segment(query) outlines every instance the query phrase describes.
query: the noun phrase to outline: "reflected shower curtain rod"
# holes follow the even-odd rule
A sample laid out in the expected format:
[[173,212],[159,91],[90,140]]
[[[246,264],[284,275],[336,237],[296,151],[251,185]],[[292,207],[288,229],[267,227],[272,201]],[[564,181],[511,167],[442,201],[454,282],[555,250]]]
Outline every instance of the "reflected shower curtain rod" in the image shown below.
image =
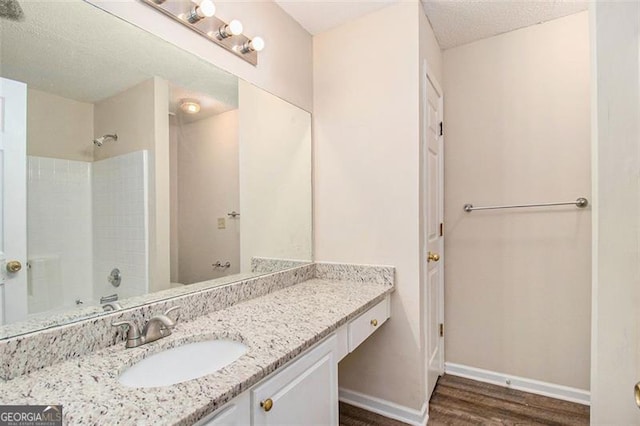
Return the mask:
[[576,200],[568,202],[557,202],[547,203],[529,204],[511,205],[495,206],[475,207],[471,204],[465,204],[463,208],[465,212],[471,212],[475,210],[485,210],[504,209],[519,208],[542,207],[555,206],[574,205],[579,208],[584,208],[588,206],[589,202],[587,198],[581,197]]

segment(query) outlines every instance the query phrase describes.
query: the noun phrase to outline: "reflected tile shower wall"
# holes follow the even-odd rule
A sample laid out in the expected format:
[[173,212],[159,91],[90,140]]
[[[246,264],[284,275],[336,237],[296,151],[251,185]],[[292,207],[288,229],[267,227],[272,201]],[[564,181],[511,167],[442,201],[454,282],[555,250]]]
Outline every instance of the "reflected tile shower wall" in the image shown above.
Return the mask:
[[[139,151],[94,162],[92,175],[93,191],[93,282],[95,299],[117,293],[120,299],[148,293],[148,151]],[[108,281],[108,277],[113,268],[117,268],[121,271],[122,279],[120,286],[116,288]]]
[[27,216],[28,238],[28,309],[30,314],[61,308],[74,307],[76,300],[90,300],[92,296],[92,249],[91,190],[91,163],[33,156],[28,156],[28,211]]

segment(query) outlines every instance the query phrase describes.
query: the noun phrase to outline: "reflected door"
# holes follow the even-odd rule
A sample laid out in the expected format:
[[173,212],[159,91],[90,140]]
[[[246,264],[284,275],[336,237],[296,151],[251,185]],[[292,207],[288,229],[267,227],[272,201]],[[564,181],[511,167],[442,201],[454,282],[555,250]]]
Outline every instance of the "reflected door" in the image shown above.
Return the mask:
[[25,319],[27,315],[26,226],[26,127],[27,85],[14,81],[0,78],[0,284],[0,322],[9,323]]
[[443,187],[442,100],[441,93],[427,77],[427,96],[425,108],[426,133],[425,138],[425,186],[426,190],[424,211],[425,215],[425,251],[427,264],[424,282],[426,287],[423,292],[425,299],[423,305],[426,310],[424,327],[426,331],[427,399],[429,399],[437,382],[438,377],[444,373],[444,344],[443,340],[444,322],[444,311],[443,258],[444,239],[443,224]]

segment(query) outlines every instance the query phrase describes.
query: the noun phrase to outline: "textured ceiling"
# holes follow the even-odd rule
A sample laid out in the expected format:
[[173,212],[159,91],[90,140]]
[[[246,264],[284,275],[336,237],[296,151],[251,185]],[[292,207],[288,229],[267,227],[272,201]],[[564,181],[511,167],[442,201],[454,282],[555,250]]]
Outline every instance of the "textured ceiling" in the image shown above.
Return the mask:
[[[555,19],[588,9],[588,0],[421,0],[426,14],[432,25],[441,48],[446,49],[503,33]],[[310,34],[315,35],[375,11],[402,0],[275,0],[275,2],[306,29]]]
[[422,0],[424,10],[431,23],[441,48],[445,49],[457,46],[488,37],[562,17],[588,9],[588,2],[584,0],[439,0]]
[[22,23],[0,19],[0,76],[24,82],[37,89],[71,99],[93,103],[111,96],[154,76],[158,76],[188,90],[205,94],[233,106],[237,106],[237,77],[223,71],[191,54],[105,12],[81,0],[66,0],[62,1],[20,1],[26,18]]
[[306,29],[310,34],[315,35],[367,14],[383,8],[400,0],[352,0],[348,1],[326,0],[275,0],[275,2]]

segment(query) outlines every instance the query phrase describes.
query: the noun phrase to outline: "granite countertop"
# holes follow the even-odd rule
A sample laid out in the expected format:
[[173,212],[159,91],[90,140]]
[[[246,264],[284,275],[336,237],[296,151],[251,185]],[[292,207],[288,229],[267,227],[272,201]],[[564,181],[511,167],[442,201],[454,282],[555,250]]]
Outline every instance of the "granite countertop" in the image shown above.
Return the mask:
[[[339,327],[377,303],[393,290],[393,286],[373,283],[319,279],[312,279],[295,285],[177,325],[171,336],[137,348],[125,349],[123,343],[0,384],[0,404],[62,404],[65,424],[169,424],[190,425],[218,408],[333,332]],[[167,348],[212,338],[225,338],[241,341],[249,347],[248,352],[236,361],[213,374],[172,386],[142,389],[124,387],[117,382],[118,373],[141,359]]]

